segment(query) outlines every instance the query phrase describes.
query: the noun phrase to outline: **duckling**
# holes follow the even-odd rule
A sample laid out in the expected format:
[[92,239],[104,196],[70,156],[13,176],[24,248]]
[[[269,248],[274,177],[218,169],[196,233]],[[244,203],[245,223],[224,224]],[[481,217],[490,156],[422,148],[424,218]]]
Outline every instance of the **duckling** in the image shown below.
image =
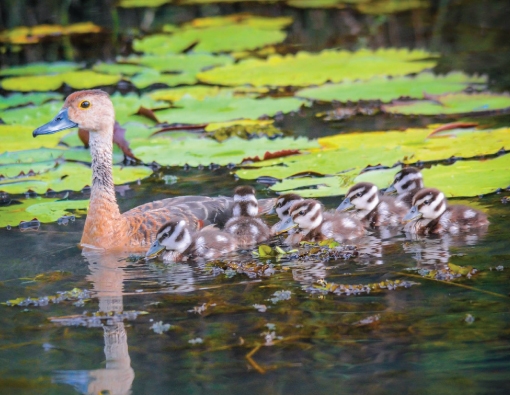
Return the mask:
[[485,227],[489,225],[486,214],[467,206],[457,205],[448,206],[446,196],[440,191],[433,188],[426,188],[419,191],[413,198],[412,207],[402,220],[406,223],[404,230],[406,233],[417,234],[440,234],[448,232],[452,234],[457,234],[461,231],[465,231],[474,228]]
[[306,199],[293,204],[289,211],[290,220],[298,229],[285,240],[286,244],[293,245],[297,244],[301,241],[319,241],[329,239],[333,239],[339,242],[343,242],[361,237],[366,233],[362,223],[356,218],[340,213],[331,213],[325,218],[322,204],[316,200],[310,199]]
[[211,259],[228,253],[233,251],[238,247],[235,238],[229,234],[216,229],[207,229],[191,234],[187,224],[185,220],[168,222],[159,229],[156,240],[151,246],[145,257],[149,259],[158,255],[163,249],[162,259],[164,263],[185,261],[190,258],[193,259],[200,258]]
[[289,210],[294,203],[304,200],[300,195],[294,193],[285,194],[280,196],[276,201],[274,208],[274,210],[279,217],[280,221],[273,225],[271,229],[271,233],[274,234],[279,233],[283,223],[289,219]]
[[234,191],[234,198],[233,217],[229,219],[225,225],[225,232],[229,233],[235,237],[238,245],[242,247],[251,246],[269,239],[271,235],[271,230],[261,219],[257,217],[259,210],[254,188],[250,186],[239,186]]
[[355,209],[354,216],[360,220],[368,227],[389,226],[394,226],[399,225],[406,212],[406,209],[403,204],[397,204],[394,198],[379,195],[379,191],[376,185],[366,182],[361,182],[351,187],[347,193],[345,198],[342,203],[338,206],[337,211],[346,211],[351,209]]
[[385,194],[397,194],[396,202],[405,204],[408,209],[412,206],[412,200],[415,194],[420,190],[424,188],[423,177],[419,169],[412,167],[406,167],[395,174],[393,183],[386,189]]

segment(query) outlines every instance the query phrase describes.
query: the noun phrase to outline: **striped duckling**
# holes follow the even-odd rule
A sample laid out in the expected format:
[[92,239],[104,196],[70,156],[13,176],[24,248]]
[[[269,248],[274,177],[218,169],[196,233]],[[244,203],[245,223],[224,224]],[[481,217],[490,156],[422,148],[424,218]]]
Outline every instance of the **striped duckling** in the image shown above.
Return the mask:
[[238,247],[235,238],[229,234],[213,228],[208,228],[198,232],[191,234],[185,220],[181,220],[168,222],[159,229],[156,240],[151,246],[146,254],[146,258],[150,259],[157,256],[163,251],[161,257],[164,263],[184,261],[188,259],[194,259],[198,258],[211,259],[215,258],[233,251]]
[[258,216],[259,210],[254,188],[250,186],[239,186],[234,191],[234,198],[233,217],[229,219],[225,225],[225,231],[235,237],[237,245],[243,247],[252,246],[258,243],[265,241],[271,237],[271,230]]
[[282,224],[289,220],[290,216],[289,212],[292,205],[303,200],[304,200],[299,194],[292,193],[282,195],[277,199],[275,204],[274,209],[280,220],[280,221],[273,225],[271,229],[271,234],[276,234],[281,232]]
[[488,226],[489,222],[486,215],[482,212],[467,206],[459,205],[448,205],[446,197],[441,191],[431,188],[426,188],[419,191],[413,198],[412,207],[403,219],[406,224],[403,230],[407,233],[416,234],[439,234],[446,233],[457,234],[462,231]]
[[394,198],[386,196],[380,196],[377,186],[371,183],[365,182],[360,182],[351,187],[347,193],[345,198],[336,210],[341,212],[354,209],[354,216],[363,222],[367,227],[388,226],[395,226],[400,224],[407,210],[405,206],[401,203],[397,203]]
[[366,233],[362,223],[356,218],[340,213],[324,215],[322,204],[316,200],[310,199],[307,199],[294,203],[289,210],[289,219],[283,224],[281,229],[294,227],[298,228],[284,240],[287,245],[295,245],[302,241],[312,241],[314,242],[329,239],[333,239],[339,242],[344,242],[356,239],[362,236]]
[[414,167],[406,167],[395,174],[393,184],[385,190],[385,194],[397,194],[396,202],[405,204],[408,209],[412,206],[412,200],[415,194],[420,190],[424,188],[423,178],[420,170]]

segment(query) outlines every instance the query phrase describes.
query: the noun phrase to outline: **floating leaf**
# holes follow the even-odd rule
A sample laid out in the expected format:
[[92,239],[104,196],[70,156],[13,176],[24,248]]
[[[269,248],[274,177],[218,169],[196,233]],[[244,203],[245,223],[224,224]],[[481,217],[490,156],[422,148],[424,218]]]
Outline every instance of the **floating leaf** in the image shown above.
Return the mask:
[[119,7],[127,8],[144,7],[158,7],[162,5],[170,2],[172,0],[120,0],[118,4]]
[[97,73],[89,70],[73,71],[55,75],[47,75],[12,77],[1,80],[0,84],[3,89],[26,92],[27,91],[40,91],[55,90],[65,83],[75,89],[87,89],[99,86],[103,86],[115,84],[121,80],[120,75],[110,75]]
[[368,1],[363,1],[355,7],[362,13],[367,14],[379,15],[390,14],[407,11],[420,8],[426,8],[430,7],[430,2],[423,0],[404,0],[406,1],[398,0],[372,0]]
[[[92,172],[89,166],[83,164],[66,162],[44,173],[32,176],[14,179],[0,180],[0,190],[14,194],[21,194],[31,190],[39,194],[43,194],[49,189],[56,191],[64,191],[68,190],[79,191],[91,183]],[[134,167],[130,167],[113,166],[113,173],[115,184],[124,184],[148,177],[153,172],[149,168],[141,166]]]
[[33,104],[37,106],[41,105],[46,102],[52,100],[56,100],[61,101],[63,97],[61,94],[52,92],[48,92],[44,93],[31,93],[27,94],[15,93],[10,95],[6,97],[0,96],[0,110],[7,109],[5,108],[15,107],[28,104]]
[[[61,137],[57,135],[49,135],[44,138],[33,138],[32,133],[35,128],[31,126],[13,125],[0,125],[0,141],[2,142],[0,146],[0,154],[1,154],[7,151],[27,150],[43,147],[55,147],[58,143]],[[2,118],[3,113],[0,113],[0,118]]]
[[100,63],[95,65],[94,65],[92,69],[97,72],[107,74],[119,75],[120,74],[130,76],[135,74],[140,73],[146,70],[146,68],[142,66],[132,64],[114,63]]
[[39,173],[52,169],[56,164],[56,160],[50,160],[48,161],[33,163],[25,163],[3,164],[0,165],[0,179],[5,178],[12,178],[17,177],[24,174],[25,175],[32,173]]
[[241,24],[259,28],[272,30],[284,28],[292,23],[292,17],[268,17],[256,16],[244,13],[239,14],[234,14],[223,16],[219,16],[200,18],[195,19],[192,21],[183,25],[182,28],[204,28],[231,25],[237,25]]
[[265,138],[252,139],[248,141],[234,137],[220,143],[214,140],[205,138],[158,138],[154,137],[148,140],[132,140],[131,145],[134,154],[145,162],[155,161],[161,165],[170,166],[182,166],[186,164],[191,166],[208,165],[212,163],[220,165],[226,165],[232,163],[241,163],[245,157],[263,156],[265,152],[273,152],[285,149],[303,149],[317,147],[317,143],[304,138],[283,138],[270,141]]
[[74,200],[58,201],[58,199],[47,199],[37,198],[33,199],[22,200],[21,204],[5,206],[0,206],[0,227],[4,227],[9,225],[16,226],[22,221],[30,221],[35,217],[42,223],[54,222],[63,216],[72,214],[67,210],[85,210],[88,208],[89,200]]
[[366,81],[348,81],[338,84],[328,84],[318,87],[304,89],[297,92],[296,96],[311,99],[325,101],[356,102],[362,100],[379,100],[383,102],[388,102],[399,97],[422,98],[424,94],[435,95],[461,91],[475,84],[486,84],[486,77],[472,77],[460,72],[453,72],[443,76],[436,76],[429,72],[419,74],[415,77],[397,77],[393,78],[383,77],[376,77]]
[[58,74],[66,72],[73,71],[81,67],[81,65],[76,63],[70,62],[56,62],[52,63],[32,63],[27,65],[19,66],[15,66],[8,68],[0,70],[0,76],[20,76],[35,75],[39,75],[43,74],[50,75]]
[[[6,110],[0,112],[0,117],[6,124],[19,125],[23,125],[25,136],[18,136],[19,138],[28,140],[30,136],[31,140],[35,140],[30,132],[42,124],[49,121],[59,112],[62,107],[62,101],[57,102],[51,102],[39,105],[22,107]],[[32,129],[29,133],[25,133],[26,128]],[[21,145],[20,148],[24,148]]]
[[114,106],[116,119],[121,124],[129,120],[130,116],[137,113],[141,107],[150,109],[169,107],[167,103],[161,101],[157,101],[148,96],[139,96],[135,93],[130,93],[126,95],[121,95],[120,93],[116,93],[110,96]]
[[245,96],[258,95],[262,93],[267,93],[268,89],[264,88],[238,87],[234,88],[224,88],[212,86],[195,85],[197,86],[190,86],[167,89],[156,90],[148,93],[148,96],[156,100],[162,100],[175,102],[185,97],[190,97],[198,100],[202,100],[209,97],[216,97],[220,95],[236,95]]
[[382,107],[385,112],[409,115],[430,115],[453,114],[471,113],[500,110],[505,110],[510,108],[510,95],[502,95],[482,93],[478,94],[471,94],[457,93],[433,97],[433,100],[427,100],[413,101],[389,104]]
[[300,86],[319,85],[328,81],[339,82],[349,79],[367,79],[377,76],[391,75],[396,76],[419,72],[435,65],[436,61],[423,59],[432,56],[428,52],[417,50],[390,49],[371,51],[364,49],[353,52],[345,51],[325,50],[317,54],[301,52],[296,55],[288,55],[284,56],[276,55],[270,57],[266,60],[254,59],[244,60],[237,64],[220,67],[200,73],[198,77],[201,81],[213,84],[230,85],[239,85],[250,84],[256,86]]
[[214,122],[223,122],[238,119],[255,119],[264,116],[273,116],[279,113],[287,113],[293,111],[297,111],[305,102],[294,98],[281,98],[277,99],[269,98],[256,99],[244,97],[236,98],[229,95],[223,95],[217,97],[201,100],[185,97],[175,103],[176,108],[172,108],[156,112],[156,115],[160,121],[171,123],[200,124]]
[[213,123],[208,124],[204,130],[217,140],[222,141],[233,136],[244,138],[250,138],[254,136],[258,136],[260,137],[264,136],[268,137],[272,136],[281,135],[282,131],[274,126],[274,120],[236,120],[236,121]]
[[39,42],[42,38],[50,36],[60,36],[73,34],[96,33],[101,31],[100,27],[90,22],[84,22],[66,26],[54,25],[38,25],[30,27],[21,26],[0,34],[0,42],[22,45],[20,44],[33,44]]

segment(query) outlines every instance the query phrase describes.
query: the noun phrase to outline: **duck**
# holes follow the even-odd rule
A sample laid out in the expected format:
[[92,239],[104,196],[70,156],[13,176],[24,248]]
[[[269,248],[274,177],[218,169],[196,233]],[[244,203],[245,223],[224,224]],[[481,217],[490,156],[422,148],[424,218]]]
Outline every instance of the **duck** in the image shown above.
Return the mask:
[[[231,216],[234,205],[233,199],[228,197],[184,196],[159,200],[141,205],[121,214],[116,198],[112,170],[112,144],[115,115],[113,104],[108,94],[101,90],[95,89],[74,92],[67,97],[61,109],[54,119],[33,131],[33,137],[50,134],[77,127],[89,131],[89,143],[92,160],[92,172],[91,193],[89,207],[80,244],[81,248],[90,248],[96,250],[119,250],[129,252],[144,252],[155,241],[158,229],[168,221],[184,219],[192,232],[210,224],[224,225]],[[266,199],[258,203],[260,212],[268,212],[274,205],[274,199]]]
[[231,235],[220,230],[211,228],[203,229],[194,233],[191,232],[185,220],[167,222],[157,232],[156,239],[149,249],[146,254],[146,259],[158,257],[165,263],[185,261],[189,259],[212,259],[229,253],[235,250],[237,247],[236,239]]
[[414,195],[420,190],[424,188],[423,176],[418,168],[412,167],[406,167],[395,174],[393,182],[385,191],[385,195],[393,194],[397,194],[395,199],[397,203],[403,203],[407,208],[411,208]]
[[290,216],[289,211],[292,205],[297,202],[304,200],[304,198],[299,195],[295,193],[288,193],[282,195],[277,198],[274,206],[273,211],[277,214],[280,221],[275,224],[271,227],[271,231],[272,235],[280,233],[280,229],[282,228],[282,224],[289,220]]
[[269,239],[271,235],[271,229],[262,219],[257,217],[259,212],[258,207],[258,202],[255,196],[255,191],[253,187],[249,186],[239,186],[234,191],[234,198],[233,216],[226,223],[224,228],[225,232],[229,233],[235,237],[237,242],[240,247],[248,247],[260,243]]
[[411,208],[402,220],[405,224],[404,229],[406,233],[423,235],[432,234],[442,234],[446,233],[455,234],[472,229],[487,227],[489,224],[487,217],[483,212],[467,206],[461,205],[448,205],[447,200],[443,192],[434,188],[424,188],[417,193],[413,198]]
[[372,228],[382,226],[396,226],[400,225],[402,219],[406,213],[407,209],[404,204],[396,202],[394,198],[387,196],[381,196],[376,185],[368,182],[360,182],[351,187],[348,191],[345,198],[336,210],[341,212],[353,209],[355,217],[363,222],[365,226]]
[[331,239],[341,243],[359,238],[365,235],[366,231],[361,221],[354,217],[341,213],[331,213],[325,218],[323,205],[319,201],[312,199],[304,199],[304,200],[294,203],[289,210],[289,222],[283,226],[287,229],[293,227],[298,228],[294,232],[291,231],[284,244],[295,245],[302,241],[309,241],[314,242]]

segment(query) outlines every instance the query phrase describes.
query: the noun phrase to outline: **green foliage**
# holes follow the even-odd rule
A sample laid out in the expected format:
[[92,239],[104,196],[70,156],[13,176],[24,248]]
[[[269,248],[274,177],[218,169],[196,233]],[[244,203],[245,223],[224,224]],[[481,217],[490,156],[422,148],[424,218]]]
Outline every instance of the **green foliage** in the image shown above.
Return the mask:
[[345,51],[325,50],[317,54],[301,52],[296,55],[273,55],[266,60],[254,59],[246,59],[237,64],[217,68],[203,72],[198,75],[199,80],[210,84],[233,85],[239,85],[250,84],[254,86],[300,86],[319,85],[329,81],[340,82],[345,80],[364,79],[388,75],[397,76],[415,73],[434,66],[436,62],[432,60],[426,60],[431,54],[421,50],[390,49],[371,51],[364,49],[353,52]]
[[238,119],[255,119],[265,116],[273,116],[280,112],[285,113],[298,110],[305,102],[295,98],[281,98],[277,99],[269,98],[256,99],[245,97],[237,98],[227,94],[202,100],[197,100],[190,97],[184,97],[175,103],[175,108],[171,108],[156,112],[157,119],[169,123],[200,124],[214,122],[223,122]]
[[434,97],[433,100],[425,100],[396,103],[383,106],[383,111],[391,113],[395,113],[409,115],[430,115],[453,114],[472,113],[489,111],[502,110],[510,108],[510,96],[502,94],[489,94],[485,93],[475,94],[454,93]]
[[50,92],[44,93],[29,93],[27,94],[15,93],[5,97],[0,95],[0,110],[6,109],[11,107],[15,107],[28,104],[32,104],[38,106],[48,101],[53,100],[62,100],[62,95],[58,93]]
[[318,87],[308,88],[296,92],[296,96],[311,99],[325,101],[356,102],[362,100],[375,100],[386,102],[402,97],[419,98],[423,98],[425,94],[430,95],[436,95],[453,92],[461,91],[471,86],[483,85],[487,82],[485,77],[472,77],[460,72],[453,72],[443,76],[436,76],[429,72],[425,72],[413,77],[406,76],[402,77],[389,78],[385,76],[381,77],[376,77],[366,81],[348,81],[338,84],[328,84]]
[[73,71],[81,67],[81,65],[76,63],[70,62],[58,62],[50,63],[43,62],[39,63],[33,63],[21,66],[15,66],[7,68],[0,70],[0,76],[17,76],[40,75],[52,75],[67,72]]

